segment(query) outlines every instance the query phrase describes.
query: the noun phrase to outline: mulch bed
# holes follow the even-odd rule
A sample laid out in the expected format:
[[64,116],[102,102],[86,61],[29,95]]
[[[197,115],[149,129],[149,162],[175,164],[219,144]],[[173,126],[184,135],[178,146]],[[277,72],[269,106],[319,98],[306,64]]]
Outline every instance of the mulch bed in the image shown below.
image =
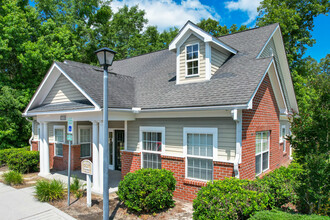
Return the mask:
[[[113,193],[109,195],[109,209],[110,219],[119,219],[117,220],[126,219],[130,220],[141,219],[145,220],[154,219],[192,219],[192,204],[187,202],[179,201],[177,200],[174,207],[159,213],[146,214],[132,213],[128,211],[124,204],[119,201],[117,195]],[[99,195],[92,194],[92,207],[87,207],[86,202],[86,196],[83,197],[77,200],[72,195],[70,198],[71,205],[68,208],[67,203],[67,195],[65,199],[58,201],[50,202],[50,204],[63,211],[75,218],[83,220],[95,220],[102,219],[103,211],[103,204],[102,197]]]

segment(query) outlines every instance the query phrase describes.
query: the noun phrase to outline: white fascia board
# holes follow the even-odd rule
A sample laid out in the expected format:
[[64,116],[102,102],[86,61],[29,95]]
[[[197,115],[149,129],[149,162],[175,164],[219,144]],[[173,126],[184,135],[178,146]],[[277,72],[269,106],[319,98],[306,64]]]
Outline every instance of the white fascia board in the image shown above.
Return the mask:
[[256,58],[258,59],[262,53],[269,42],[272,38],[275,33],[279,28],[279,26],[278,24],[268,39],[259,53]]
[[273,61],[275,72],[276,78],[280,88],[281,96],[283,100],[285,107],[286,111],[288,109],[286,101],[285,102],[284,94],[282,86],[280,82],[278,73],[274,60]]
[[186,37],[187,32],[191,31],[192,32],[202,37],[204,42],[212,42],[230,52],[234,54],[238,53],[237,52],[235,49],[227,45],[214,37],[208,33],[202,30],[195,25],[190,22],[188,22],[180,32],[171,43],[170,42],[169,49],[170,51],[175,50],[178,46],[178,44],[182,41],[183,37]]
[[58,66],[55,62],[56,67],[60,70],[60,72],[75,86],[89,101],[97,108],[95,109],[100,109],[100,107],[86,92],[75,82]]
[[74,110],[69,110],[57,111],[41,112],[27,113],[23,113],[23,116],[28,117],[39,115],[46,115],[63,114],[75,113],[92,112],[99,112],[102,110],[98,109],[78,109]]
[[269,69],[274,61],[274,58],[272,58],[272,59],[263,75],[256,88],[248,103],[249,109],[252,109],[253,105],[253,100],[256,94],[259,89],[259,88],[265,77]]
[[191,111],[210,110],[223,110],[242,109],[247,109],[249,105],[245,104],[241,104],[243,105],[232,105],[216,106],[212,106],[194,107],[187,107],[169,108],[151,109],[141,109],[140,113],[147,112],[154,112],[173,111]]
[[47,80],[51,74],[55,66],[55,62],[54,62],[48,71],[45,77],[41,83],[37,90],[30,101],[27,107],[23,113],[23,115],[27,115],[26,114],[31,107],[32,105],[35,101],[44,85],[47,81]]

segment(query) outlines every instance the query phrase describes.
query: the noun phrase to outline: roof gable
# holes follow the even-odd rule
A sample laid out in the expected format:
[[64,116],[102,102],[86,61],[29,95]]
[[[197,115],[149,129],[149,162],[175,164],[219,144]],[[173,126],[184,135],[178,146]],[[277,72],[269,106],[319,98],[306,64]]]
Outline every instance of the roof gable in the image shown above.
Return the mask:
[[207,42],[219,47],[233,54],[237,54],[237,50],[227,44],[226,44],[205,31],[201,29],[196,25],[190,21],[189,20],[179,32],[178,34],[169,45],[169,49],[170,51],[174,51],[179,47],[189,38],[191,34],[194,34],[206,43]]

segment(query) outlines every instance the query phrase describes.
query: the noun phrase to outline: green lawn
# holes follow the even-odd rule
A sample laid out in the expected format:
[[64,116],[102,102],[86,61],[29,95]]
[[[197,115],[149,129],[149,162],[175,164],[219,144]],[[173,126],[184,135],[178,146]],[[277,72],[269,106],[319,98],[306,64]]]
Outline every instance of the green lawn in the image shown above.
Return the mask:
[[273,210],[269,211],[262,211],[257,213],[249,219],[254,220],[293,220],[291,219],[298,220],[329,220],[330,218],[330,217],[314,215],[308,215],[296,214],[292,214],[285,212],[276,210]]

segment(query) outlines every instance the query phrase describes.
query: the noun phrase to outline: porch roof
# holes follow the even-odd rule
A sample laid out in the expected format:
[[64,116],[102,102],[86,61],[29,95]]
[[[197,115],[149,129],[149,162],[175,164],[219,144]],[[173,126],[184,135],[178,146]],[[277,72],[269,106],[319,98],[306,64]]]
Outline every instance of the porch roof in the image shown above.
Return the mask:
[[58,111],[68,110],[87,109],[94,109],[94,106],[90,103],[89,103],[69,102],[68,103],[54,104],[48,104],[39,106],[31,110],[28,111],[31,113],[41,112]]

